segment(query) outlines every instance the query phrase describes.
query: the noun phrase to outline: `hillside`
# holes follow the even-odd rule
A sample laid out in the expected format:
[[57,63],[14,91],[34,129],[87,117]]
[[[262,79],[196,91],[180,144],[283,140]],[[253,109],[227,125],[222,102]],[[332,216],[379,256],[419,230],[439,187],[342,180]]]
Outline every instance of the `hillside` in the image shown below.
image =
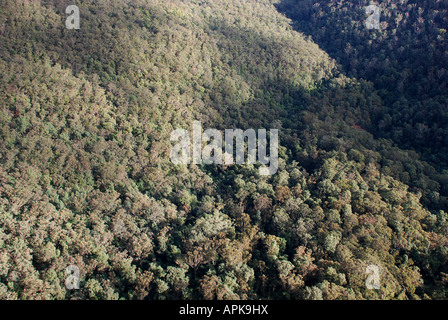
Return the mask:
[[[80,9],[81,25],[79,31],[65,28],[67,2],[60,0],[2,0],[0,10],[0,299],[447,299],[448,250],[447,190],[448,174],[435,161],[443,157],[444,148],[432,159],[421,145],[433,148],[447,143],[437,138],[444,132],[441,99],[446,98],[445,82],[431,82],[431,70],[416,87],[389,95],[387,81],[395,83],[401,78],[380,79],[357,65],[348,68],[334,47],[337,36],[325,34],[320,38],[289,20],[304,14],[289,10],[301,1],[243,0],[153,0],[75,1]],[[194,120],[202,121],[203,127],[223,129],[276,128],[280,131],[279,170],[274,176],[260,176],[257,165],[174,165],[170,160],[170,135],[176,128],[190,129]],[[440,101],[434,115],[439,123],[418,141],[410,133],[398,138],[394,130],[399,119],[412,124],[420,118],[410,103],[402,104],[409,116],[391,115],[392,106],[412,96],[428,109],[428,99]],[[367,266],[377,265],[382,273],[380,290],[366,289]],[[66,288],[66,267],[72,265],[80,269],[80,290]],[[412,57],[396,59],[396,72],[403,73]],[[426,60],[433,73],[442,69],[443,59]],[[416,90],[423,85],[438,86],[423,97]],[[402,145],[398,142],[405,138],[416,142]],[[446,33],[440,33],[440,41],[446,44]]]

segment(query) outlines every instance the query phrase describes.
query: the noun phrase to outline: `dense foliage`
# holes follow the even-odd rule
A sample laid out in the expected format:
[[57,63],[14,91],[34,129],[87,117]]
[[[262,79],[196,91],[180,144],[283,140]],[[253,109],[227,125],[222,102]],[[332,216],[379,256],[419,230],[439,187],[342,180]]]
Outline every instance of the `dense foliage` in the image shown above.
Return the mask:
[[438,0],[421,1],[411,0],[396,1],[392,0],[377,2],[380,12],[380,30],[369,30],[366,26],[366,7],[372,2],[365,0],[346,1],[284,0],[277,7],[294,21],[296,29],[308,35],[326,51],[337,60],[345,74],[358,79],[364,79],[372,82],[383,102],[381,110],[364,110],[370,121],[367,128],[378,137],[393,139],[402,148],[413,148],[424,154],[425,158],[442,167],[447,167],[448,137],[446,125],[448,121],[447,97],[448,83],[448,43],[446,34],[448,25],[448,1]]
[[[360,12],[346,1],[338,2],[348,25],[333,10],[333,1],[319,1],[318,9],[309,1],[233,0],[151,0],[75,1],[81,11],[81,29],[65,29],[66,7],[71,4],[64,0],[2,0],[0,10],[0,299],[448,299],[448,224],[446,211],[448,175],[436,160],[445,156],[446,78],[444,71],[446,34],[432,26],[418,38],[412,36],[412,22],[419,10],[414,6],[402,29],[411,33],[388,47],[388,32],[365,33],[359,24]],[[279,173],[271,177],[259,176],[257,166],[173,165],[169,159],[171,131],[181,127],[189,130],[195,119],[212,128],[279,128],[281,136]],[[81,290],[67,290],[65,283],[68,265],[77,265],[81,273]],[[432,0],[424,9],[425,14],[444,24],[446,2]],[[366,266],[379,265],[381,272],[381,289],[366,289]],[[279,9],[293,19],[307,17],[308,30],[298,22],[296,32]],[[367,41],[385,56],[376,56],[360,44]],[[407,56],[392,58],[395,46],[404,46]],[[416,61],[431,46],[435,58]],[[428,123],[432,124],[422,137],[413,135]],[[344,27],[351,33],[348,40],[340,40]],[[432,159],[427,153],[439,147],[437,155]],[[440,80],[431,77],[440,70]]]

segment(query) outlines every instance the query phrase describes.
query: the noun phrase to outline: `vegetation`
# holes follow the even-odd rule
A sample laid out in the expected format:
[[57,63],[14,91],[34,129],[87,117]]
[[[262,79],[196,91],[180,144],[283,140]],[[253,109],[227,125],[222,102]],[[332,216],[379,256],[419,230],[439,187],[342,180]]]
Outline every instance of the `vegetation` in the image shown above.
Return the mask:
[[[72,31],[65,27],[67,1],[1,0],[0,11],[0,299],[448,299],[448,269],[448,187],[446,121],[447,1],[384,1],[381,30],[365,30],[365,1],[233,0],[151,0],[75,1],[81,12],[81,29]],[[212,128],[278,128],[280,132],[280,167],[276,176],[260,176],[257,166],[175,165],[170,162],[170,133],[179,127],[189,129],[195,119]],[[381,270],[380,290],[366,288],[366,267],[376,264]],[[80,290],[68,290],[65,285],[68,265],[76,265],[80,271]]]

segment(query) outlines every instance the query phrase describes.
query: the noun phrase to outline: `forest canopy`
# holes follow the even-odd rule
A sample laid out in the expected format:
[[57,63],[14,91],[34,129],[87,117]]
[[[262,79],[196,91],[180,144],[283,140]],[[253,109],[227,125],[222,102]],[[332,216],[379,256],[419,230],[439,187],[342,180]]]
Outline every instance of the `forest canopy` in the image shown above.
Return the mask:
[[[152,299],[343,299],[448,299],[448,275],[447,60],[447,1],[390,0],[381,2],[381,29],[366,30],[364,23],[368,1],[259,0],[96,0],[1,0],[0,13],[0,299]],[[278,129],[280,134],[279,167],[275,175],[263,177],[255,164],[232,165],[174,164],[170,161],[170,134],[177,128],[189,129],[194,121],[201,121],[205,127],[224,129]],[[80,10],[80,29],[66,29],[67,7],[76,4]],[[79,290],[66,287],[68,265],[79,269]],[[366,284],[368,267],[378,266],[380,287],[372,290]]]

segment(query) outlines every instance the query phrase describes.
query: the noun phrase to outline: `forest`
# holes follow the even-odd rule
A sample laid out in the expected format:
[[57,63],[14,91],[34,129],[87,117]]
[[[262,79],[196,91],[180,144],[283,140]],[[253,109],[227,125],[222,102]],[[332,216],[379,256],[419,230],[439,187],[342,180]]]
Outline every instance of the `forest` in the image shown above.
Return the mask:
[[[448,300],[448,0],[388,0],[380,2],[380,29],[365,28],[367,0],[0,0],[0,300]],[[170,134],[177,129],[189,130],[196,120],[206,128],[227,129],[277,129],[280,136],[278,171],[270,176],[261,175],[258,164],[219,165],[199,163],[175,164],[170,160]],[[80,29],[66,28],[67,6],[79,6]],[[79,288],[67,286],[68,268],[79,270]],[[367,286],[372,265],[379,269],[377,289]]]

